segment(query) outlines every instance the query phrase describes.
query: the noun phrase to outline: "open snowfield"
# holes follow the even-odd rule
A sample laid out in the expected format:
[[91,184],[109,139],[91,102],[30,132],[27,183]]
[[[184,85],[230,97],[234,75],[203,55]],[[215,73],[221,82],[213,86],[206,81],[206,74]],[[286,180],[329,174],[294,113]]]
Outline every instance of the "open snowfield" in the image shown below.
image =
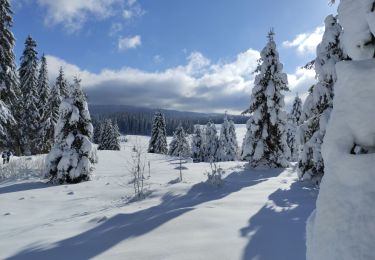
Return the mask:
[[[269,170],[247,170],[244,162],[219,163],[225,171],[224,187],[216,188],[204,183],[210,165],[206,163],[185,163],[183,172],[184,182],[172,184],[179,175],[177,159],[166,156],[146,154],[151,166],[151,176],[149,177],[147,168],[145,184],[149,194],[144,200],[132,203],[133,187],[129,170],[130,154],[134,143],[138,142],[147,147],[148,137],[128,136],[129,141],[122,144],[122,151],[98,151],[99,159],[92,181],[74,185],[50,186],[33,175],[26,178],[10,179],[0,184],[0,259],[9,259],[135,259],[259,259],[298,260],[305,259],[305,225],[307,218],[315,207],[317,191],[298,181],[294,168]],[[241,144],[245,129],[245,125],[237,126],[238,138]]]

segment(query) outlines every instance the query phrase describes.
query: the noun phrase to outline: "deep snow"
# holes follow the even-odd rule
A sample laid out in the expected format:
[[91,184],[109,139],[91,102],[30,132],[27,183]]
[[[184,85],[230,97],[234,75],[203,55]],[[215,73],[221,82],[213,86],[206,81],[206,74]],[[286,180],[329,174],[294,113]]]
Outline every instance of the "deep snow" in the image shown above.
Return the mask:
[[[299,260],[305,259],[305,221],[315,207],[317,191],[303,183],[299,182],[294,168],[269,170],[246,170],[244,162],[219,163],[225,171],[224,179],[226,184],[221,188],[211,187],[204,183],[206,179],[205,172],[210,168],[208,163],[186,163],[183,173],[184,179],[183,183],[169,184],[179,176],[177,161],[173,157],[151,154],[146,155],[151,164],[151,177],[145,180],[149,194],[145,200],[131,203],[133,188],[129,171],[130,154],[134,143],[139,142],[147,149],[148,137],[129,136],[129,142],[122,145],[122,151],[98,151],[99,159],[92,181],[74,185],[51,186],[44,183],[35,177],[24,180],[9,180],[0,184],[0,259],[87,259],[91,258],[106,259],[273,259]],[[246,129],[244,125],[236,126],[240,146]]]

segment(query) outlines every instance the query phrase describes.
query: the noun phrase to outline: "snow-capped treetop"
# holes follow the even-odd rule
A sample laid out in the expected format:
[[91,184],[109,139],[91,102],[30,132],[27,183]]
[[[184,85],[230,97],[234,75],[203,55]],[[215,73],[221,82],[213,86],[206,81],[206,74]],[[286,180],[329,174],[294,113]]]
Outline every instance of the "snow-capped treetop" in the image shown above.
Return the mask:
[[55,86],[59,88],[59,91],[62,99],[69,97],[69,89],[70,89],[67,81],[65,78],[63,69],[64,68],[60,67],[59,72],[59,74],[56,80]]
[[345,29],[341,37],[342,44],[344,49],[344,52],[348,54],[351,59],[356,60],[372,59],[375,55],[375,42],[374,38],[375,32],[375,16],[373,0],[341,0],[338,9],[338,17],[341,25]]

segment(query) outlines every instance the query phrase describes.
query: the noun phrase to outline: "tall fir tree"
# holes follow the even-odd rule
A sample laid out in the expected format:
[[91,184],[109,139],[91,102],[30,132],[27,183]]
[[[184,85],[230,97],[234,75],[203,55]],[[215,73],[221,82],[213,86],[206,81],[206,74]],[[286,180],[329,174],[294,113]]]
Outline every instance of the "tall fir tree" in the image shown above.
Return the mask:
[[274,32],[271,30],[268,34],[268,42],[266,46],[262,51],[258,66],[255,72],[258,73],[255,79],[254,86],[251,97],[250,106],[244,113],[248,113],[252,114],[250,125],[251,133],[249,149],[249,162],[252,167],[266,167],[270,168],[287,167],[289,164],[287,159],[290,155],[290,151],[286,139],[286,122],[287,118],[284,109],[284,98],[283,91],[289,91],[288,86],[287,75],[282,72],[283,66],[280,62],[274,39]]
[[0,0],[0,99],[3,103],[1,105],[2,109],[0,114],[3,131],[2,129],[0,146],[11,148],[18,154],[20,149],[18,129],[15,119],[16,117],[16,113],[20,106],[19,101],[20,94],[16,69],[14,50],[15,40],[11,28],[13,23],[12,12],[9,0]]
[[149,144],[148,152],[151,153],[167,154],[168,152],[166,134],[166,125],[164,115],[159,111],[160,112],[156,112],[154,117],[152,129],[151,138]]
[[204,158],[205,162],[217,161],[217,152],[219,145],[219,141],[217,135],[217,130],[215,124],[211,122],[208,122],[205,127],[204,146]]
[[292,109],[289,115],[288,114],[287,133],[287,140],[291,153],[291,161],[295,161],[298,159],[299,149],[299,143],[297,142],[296,135],[297,129],[300,123],[300,120],[302,112],[302,101],[299,97],[298,95],[294,98]]
[[225,115],[223,124],[222,124],[220,133],[219,142],[219,147],[217,153],[217,161],[235,161],[237,158],[238,146],[236,134],[235,130],[235,126],[233,121],[228,119],[227,115]]
[[39,95],[37,89],[37,79],[38,61],[36,47],[36,42],[29,35],[25,42],[25,48],[22,55],[19,69],[20,85],[22,96],[22,108],[20,122],[21,139],[23,154],[28,155],[37,153],[37,140],[40,116],[38,108],[38,97]]
[[41,59],[38,79],[37,83],[38,101],[37,106],[39,113],[39,126],[36,138],[36,144],[37,146],[36,151],[40,153],[48,152],[52,148],[53,140],[52,136],[54,131],[53,130],[54,125],[52,123],[52,114],[50,108],[50,98],[51,93],[48,78],[47,61],[45,56],[43,55]]
[[300,177],[304,179],[311,179],[314,183],[318,184],[324,174],[324,164],[321,152],[321,147],[325,134],[326,126],[328,122],[333,105],[334,85],[337,79],[335,65],[337,62],[347,59],[340,46],[340,35],[342,31],[342,27],[338,22],[336,17],[330,15],[325,20],[325,31],[321,42],[317,48],[317,57],[315,60],[315,69],[318,81],[309,91],[310,92],[304,103],[301,118],[302,123],[298,130],[299,141],[301,144],[301,152],[298,161],[298,168]]
[[97,161],[95,148],[91,141],[93,132],[93,128],[89,111],[85,96],[80,85],[80,80],[75,78],[70,98],[65,99],[61,105],[59,119],[55,129],[55,143],[46,160],[46,174],[52,183],[60,184],[67,183],[77,183],[89,180],[93,168],[93,164]]
[[204,138],[202,131],[202,127],[199,125],[195,125],[194,128],[194,132],[192,138],[191,144],[192,156],[194,162],[200,162],[204,161]]
[[181,124],[177,127],[172,140],[170,144],[168,154],[172,156],[175,156],[185,158],[190,157],[191,154],[190,147],[187,137],[187,135]]

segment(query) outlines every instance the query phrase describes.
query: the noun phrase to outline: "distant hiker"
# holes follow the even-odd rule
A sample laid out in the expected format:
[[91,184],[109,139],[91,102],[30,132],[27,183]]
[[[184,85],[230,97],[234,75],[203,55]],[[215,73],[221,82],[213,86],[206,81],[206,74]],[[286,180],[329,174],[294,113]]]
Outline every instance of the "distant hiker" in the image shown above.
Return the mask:
[[12,157],[12,152],[9,150],[7,153],[7,158],[6,156],[7,160],[7,163],[9,163],[10,159],[11,155]]
[[3,164],[6,164],[7,160],[7,152],[5,151],[4,150],[2,154]]

